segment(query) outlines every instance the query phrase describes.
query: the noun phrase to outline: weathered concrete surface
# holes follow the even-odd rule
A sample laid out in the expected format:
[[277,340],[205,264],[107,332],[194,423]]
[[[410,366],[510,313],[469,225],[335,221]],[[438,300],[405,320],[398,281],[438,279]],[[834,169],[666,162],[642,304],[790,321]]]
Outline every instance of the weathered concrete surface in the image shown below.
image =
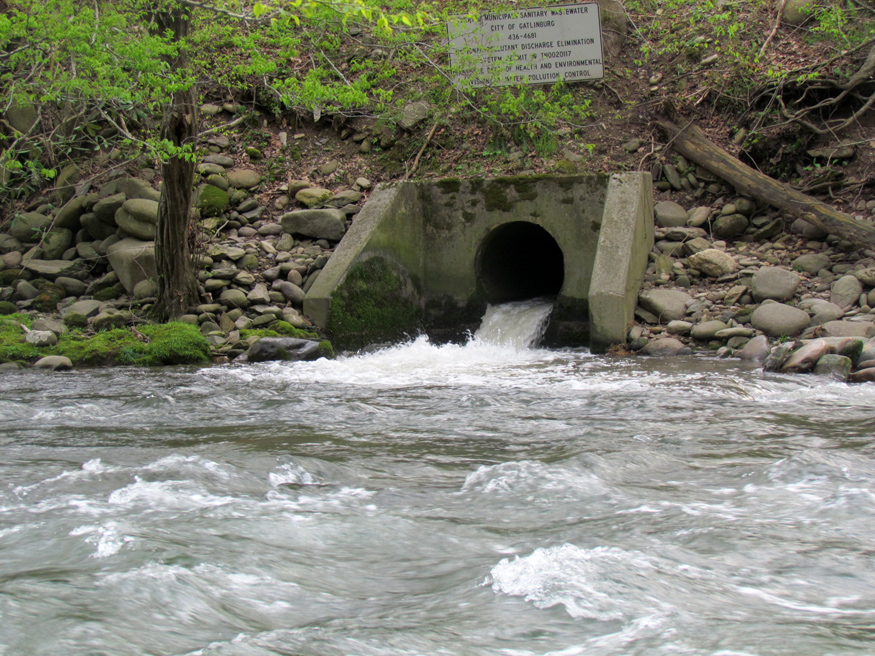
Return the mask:
[[[503,253],[489,252],[490,237],[511,225],[533,230],[555,244],[560,274],[557,289],[544,292],[558,296],[553,322],[567,327],[559,340],[586,346],[587,325],[594,326],[596,349],[624,341],[626,326],[631,319],[653,235],[650,181],[648,174],[631,173],[611,175],[541,176],[406,183],[376,188],[304,300],[304,311],[322,328],[331,322],[331,298],[353,265],[376,256],[385,260],[407,290],[405,296],[422,308],[425,329],[443,330],[462,323],[479,321],[490,297],[489,285],[483,280],[490,275],[503,275],[489,269]],[[506,270],[520,269],[527,279],[537,279],[544,264],[524,250],[506,254],[510,262]],[[598,268],[594,267],[600,248],[606,249]]]
[[590,316],[590,347],[597,352],[602,352],[613,345],[625,343],[627,330],[633,321],[638,292],[647,265],[648,255],[654,243],[653,223],[650,219],[653,210],[652,183],[649,175],[619,174],[612,176],[607,195],[589,292]]

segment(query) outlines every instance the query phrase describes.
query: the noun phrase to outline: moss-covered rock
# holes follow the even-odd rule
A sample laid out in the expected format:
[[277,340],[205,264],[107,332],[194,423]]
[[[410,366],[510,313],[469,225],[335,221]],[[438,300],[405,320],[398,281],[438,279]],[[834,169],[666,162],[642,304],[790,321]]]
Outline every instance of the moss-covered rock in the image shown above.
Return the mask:
[[219,216],[227,210],[230,204],[230,198],[228,192],[212,185],[205,185],[201,190],[199,200],[199,207],[202,217],[210,217]]
[[65,326],[70,329],[84,328],[88,326],[88,319],[84,314],[76,312],[70,312],[65,314],[63,320]]
[[75,365],[107,365],[112,364],[150,366],[182,364],[202,364],[208,362],[210,351],[208,342],[193,325],[176,322],[165,324],[139,326],[137,333],[129,329],[120,328],[98,333],[90,337],[81,335],[64,335],[58,345],[50,351],[69,357]]
[[124,285],[119,282],[111,286],[96,291],[93,295],[93,299],[101,301],[107,301],[118,298],[126,292]]
[[8,301],[0,301],[0,315],[9,315],[13,314],[17,312],[17,307],[15,304]]
[[41,312],[54,312],[57,308],[58,303],[66,296],[66,292],[63,287],[54,283],[48,283],[40,287],[40,292],[36,297],[32,299],[31,306],[34,309]]

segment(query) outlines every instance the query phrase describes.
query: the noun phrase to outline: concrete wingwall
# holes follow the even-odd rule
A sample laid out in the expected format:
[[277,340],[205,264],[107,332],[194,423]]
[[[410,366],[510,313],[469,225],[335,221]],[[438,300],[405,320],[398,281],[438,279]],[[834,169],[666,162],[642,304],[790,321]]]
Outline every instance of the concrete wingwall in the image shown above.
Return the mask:
[[[376,322],[363,314],[359,325],[349,321],[355,303],[338,301],[349,296],[350,281],[355,280],[357,300],[368,285],[358,272],[367,261],[376,260],[395,277],[391,293],[386,290],[385,276],[372,288],[373,297],[359,302],[369,306],[389,305],[388,298],[402,298],[418,309],[416,325],[394,327],[410,335],[422,330],[445,334],[477,324],[487,303],[537,296],[556,296],[556,305],[549,335],[556,344],[590,346],[598,351],[625,340],[653,238],[651,182],[648,173],[627,173],[610,175],[547,176],[407,182],[377,187],[305,298],[303,310],[343,348],[345,334],[335,334],[339,325],[379,341],[379,335],[367,331]],[[331,311],[344,312],[343,322],[335,321]],[[411,312],[405,312],[403,322],[411,322]]]

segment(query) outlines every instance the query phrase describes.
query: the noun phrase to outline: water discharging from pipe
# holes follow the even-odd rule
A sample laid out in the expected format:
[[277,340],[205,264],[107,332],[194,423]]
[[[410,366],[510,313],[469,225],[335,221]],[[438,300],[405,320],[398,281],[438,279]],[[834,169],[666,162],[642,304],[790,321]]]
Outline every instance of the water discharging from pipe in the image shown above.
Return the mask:
[[475,332],[475,339],[480,342],[523,349],[537,346],[545,333],[554,304],[553,300],[537,299],[524,300],[488,306],[479,329]]

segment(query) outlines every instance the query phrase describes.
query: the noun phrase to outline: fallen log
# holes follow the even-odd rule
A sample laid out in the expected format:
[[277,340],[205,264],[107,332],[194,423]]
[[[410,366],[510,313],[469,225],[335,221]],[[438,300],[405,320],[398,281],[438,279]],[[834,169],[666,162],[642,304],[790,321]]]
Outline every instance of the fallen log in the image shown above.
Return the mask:
[[738,193],[758,200],[818,227],[839,238],[865,248],[875,248],[875,227],[858,222],[852,217],[812,197],[802,193],[746,165],[708,139],[701,129],[691,124],[682,129],[667,119],[656,120],[657,125],[668,136],[672,147],[679,153],[734,186]]

